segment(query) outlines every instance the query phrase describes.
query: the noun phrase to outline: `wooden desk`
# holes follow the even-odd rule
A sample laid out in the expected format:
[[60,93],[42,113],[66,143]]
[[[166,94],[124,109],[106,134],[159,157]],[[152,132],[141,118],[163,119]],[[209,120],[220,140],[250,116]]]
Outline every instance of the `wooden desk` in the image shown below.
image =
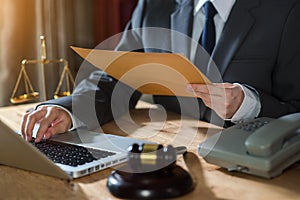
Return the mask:
[[[149,104],[140,103],[137,110],[132,111],[132,116],[138,127],[126,119],[122,121],[129,129],[131,133],[128,137],[146,137],[147,140],[158,142],[165,144],[177,144],[186,145],[191,153],[189,156],[185,165],[181,156],[177,163],[184,167],[190,166],[191,173],[197,181],[197,186],[193,192],[177,199],[280,199],[300,199],[300,165],[294,165],[282,175],[271,180],[264,179],[244,174],[227,172],[227,171],[216,166],[208,164],[196,154],[197,144],[201,142],[205,137],[208,129],[215,133],[219,128],[203,122],[186,118],[180,119],[180,117],[174,114],[168,114],[168,118],[164,123],[157,120],[149,121]],[[107,178],[113,169],[107,169],[82,178],[77,179],[69,182],[51,177],[22,170],[0,165],[0,199],[105,199],[115,199],[106,188],[106,184]],[[10,126],[13,130],[18,130],[22,114],[33,105],[25,105],[0,108],[0,119]],[[122,135],[127,135],[117,127],[114,121],[105,125],[103,128],[106,132]],[[155,114],[157,111],[154,107],[150,113]]]

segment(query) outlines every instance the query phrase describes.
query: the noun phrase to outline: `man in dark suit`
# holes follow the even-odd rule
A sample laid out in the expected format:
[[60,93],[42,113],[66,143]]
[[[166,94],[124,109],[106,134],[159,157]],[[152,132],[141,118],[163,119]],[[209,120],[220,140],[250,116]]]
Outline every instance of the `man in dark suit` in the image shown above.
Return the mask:
[[[228,121],[235,122],[240,120],[262,116],[277,117],[287,114],[300,111],[300,83],[299,79],[300,71],[300,22],[300,2],[296,0],[231,0],[225,1],[211,0],[216,12],[213,17],[215,29],[215,45],[212,52],[208,52],[215,64],[216,69],[204,53],[197,54],[198,50],[192,42],[203,38],[202,32],[205,26],[205,11],[203,6],[206,1],[178,0],[140,0],[116,50],[123,50],[153,52],[179,52],[185,55],[215,83],[210,85],[193,84],[187,85],[187,90],[198,95],[196,110],[195,107],[195,99],[184,97],[154,96],[154,101],[163,106],[168,110],[212,122]],[[128,108],[134,108],[141,94],[122,84],[118,84],[116,80],[99,71],[95,71],[89,77],[79,84],[72,96],[46,102],[33,112],[24,115],[22,126],[22,133],[25,138],[31,138],[33,127],[36,122],[41,122],[37,137],[38,142],[43,137],[48,138],[55,134],[64,132],[73,126],[78,126],[77,122],[71,120],[70,116],[73,109],[73,117],[92,129],[117,117],[112,110],[117,110],[118,114],[125,113]],[[115,85],[119,86],[118,95],[124,101],[111,102]],[[154,32],[144,27],[150,27],[165,28],[163,32]],[[180,34],[192,39],[180,39]],[[76,115],[75,110],[81,110]]]

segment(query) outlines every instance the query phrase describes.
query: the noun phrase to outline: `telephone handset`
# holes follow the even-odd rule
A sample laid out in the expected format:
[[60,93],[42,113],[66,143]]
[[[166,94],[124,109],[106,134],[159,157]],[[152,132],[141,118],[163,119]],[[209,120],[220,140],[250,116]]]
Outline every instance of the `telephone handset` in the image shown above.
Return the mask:
[[238,171],[263,177],[270,178],[280,175],[285,168],[300,160],[300,113],[295,113],[275,119],[264,117],[240,123],[226,129],[210,137],[199,145],[198,152],[206,161],[220,166],[226,168],[230,171]]
[[[283,148],[285,142],[290,139],[295,135],[296,130],[300,128],[300,113],[294,113],[277,119],[262,127],[257,130],[250,135],[245,141],[245,145],[249,154],[260,156],[270,156]],[[300,146],[300,143],[300,139],[298,142]]]

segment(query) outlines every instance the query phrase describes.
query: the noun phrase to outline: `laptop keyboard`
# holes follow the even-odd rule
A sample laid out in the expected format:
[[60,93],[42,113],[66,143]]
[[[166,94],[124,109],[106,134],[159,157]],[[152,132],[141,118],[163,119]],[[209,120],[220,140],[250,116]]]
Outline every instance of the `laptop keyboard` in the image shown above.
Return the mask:
[[63,164],[76,167],[76,166],[81,165],[110,156],[114,155],[117,153],[97,149],[87,148],[80,146],[69,144],[52,141],[46,140],[41,142],[37,143],[32,142],[32,144],[49,158],[54,162],[57,163]]

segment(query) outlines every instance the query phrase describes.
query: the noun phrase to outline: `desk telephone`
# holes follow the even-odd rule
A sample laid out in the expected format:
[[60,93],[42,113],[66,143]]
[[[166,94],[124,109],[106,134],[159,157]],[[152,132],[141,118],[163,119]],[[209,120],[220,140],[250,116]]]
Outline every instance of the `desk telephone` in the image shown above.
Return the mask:
[[210,137],[198,146],[198,153],[208,162],[226,168],[230,171],[237,171],[267,178],[272,178],[281,174],[289,166],[300,160],[300,113],[295,113],[275,119],[264,117],[244,122],[239,123],[220,132]]

